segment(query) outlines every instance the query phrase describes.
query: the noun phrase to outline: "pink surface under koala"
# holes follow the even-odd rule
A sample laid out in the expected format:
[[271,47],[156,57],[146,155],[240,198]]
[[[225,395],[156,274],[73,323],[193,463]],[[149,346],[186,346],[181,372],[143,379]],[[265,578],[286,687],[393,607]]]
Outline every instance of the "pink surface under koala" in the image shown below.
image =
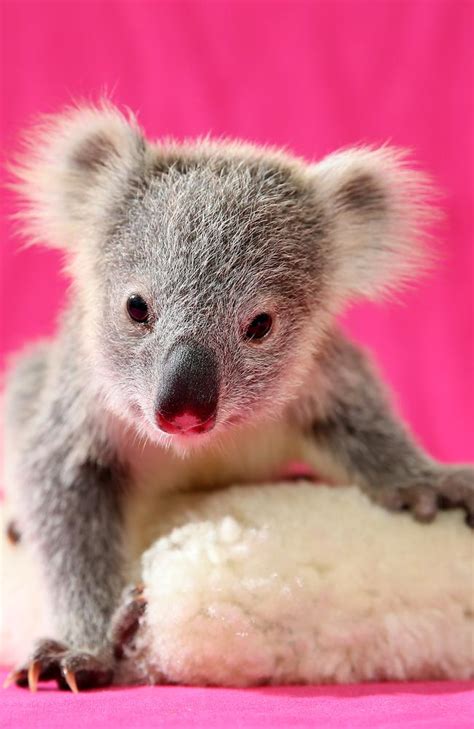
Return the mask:
[[317,727],[324,729],[400,729],[472,729],[474,721],[474,684],[453,681],[452,683],[382,684],[333,687],[269,687],[254,689],[235,689],[195,688],[170,686],[160,687],[118,688],[75,695],[40,689],[37,694],[30,694],[23,689],[11,688],[3,694],[1,704],[5,726],[26,729],[45,727],[49,729],[120,729],[165,727],[172,729],[191,727],[206,729],[237,729],[250,727],[254,729],[306,729]]
[[[223,135],[286,146],[307,158],[318,158],[344,145],[387,142],[411,149],[420,166],[432,175],[440,189],[446,217],[435,232],[440,239],[441,264],[418,288],[399,296],[403,305],[359,306],[346,318],[346,326],[360,341],[371,347],[397,395],[398,405],[422,442],[434,456],[447,460],[473,460],[473,217],[473,98],[472,3],[458,0],[274,2],[24,2],[11,0],[2,6],[2,156],[17,145],[17,134],[39,112],[55,112],[75,97],[95,98],[106,89],[116,101],[138,111],[140,120],[149,136]],[[73,696],[47,690],[34,696],[13,687],[1,696],[1,711],[9,726],[115,726],[223,726],[366,727],[425,726],[431,729],[472,726],[473,692],[464,684],[421,686],[391,686],[355,688],[290,688],[243,691],[168,688],[118,690]],[[50,331],[65,294],[56,253],[35,249],[17,251],[6,215],[13,211],[12,197],[2,195],[0,357]]]

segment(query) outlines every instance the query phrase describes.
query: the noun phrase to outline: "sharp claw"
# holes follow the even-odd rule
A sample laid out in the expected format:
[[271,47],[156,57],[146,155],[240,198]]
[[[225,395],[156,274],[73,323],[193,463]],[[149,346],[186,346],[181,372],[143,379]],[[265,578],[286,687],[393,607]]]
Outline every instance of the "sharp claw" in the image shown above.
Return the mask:
[[11,685],[16,681],[18,676],[18,672],[14,670],[7,675],[7,676],[3,684],[3,688],[7,688]]
[[104,663],[94,655],[71,649],[56,642],[43,640],[37,643],[32,657],[26,666],[11,670],[4,680],[5,689],[13,683],[26,688],[29,688],[31,692],[37,692],[39,681],[56,681],[60,689],[68,688],[72,693],[78,694],[81,687],[90,688],[97,686],[107,685],[112,679],[113,671]]
[[79,690],[77,684],[76,678],[74,672],[66,668],[63,672],[64,678],[68,686],[73,693],[79,693]]
[[39,661],[32,661],[28,669],[28,684],[30,691],[35,692],[37,691],[37,687],[40,674],[41,670],[41,666]]
[[413,513],[417,521],[424,523],[429,523],[433,521],[436,515],[436,507],[434,507],[427,501],[419,500],[413,508]]
[[145,600],[145,598],[143,594],[145,588],[144,583],[139,583],[132,589],[130,594],[131,598],[137,601]]

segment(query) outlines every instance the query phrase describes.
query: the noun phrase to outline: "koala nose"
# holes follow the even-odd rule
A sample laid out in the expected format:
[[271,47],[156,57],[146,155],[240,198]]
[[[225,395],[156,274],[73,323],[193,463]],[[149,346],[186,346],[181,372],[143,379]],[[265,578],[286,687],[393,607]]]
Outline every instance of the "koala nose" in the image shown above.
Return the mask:
[[156,420],[160,429],[169,434],[200,433],[211,430],[215,423],[219,392],[219,375],[216,354],[208,347],[193,341],[185,341],[177,344],[170,351],[165,361],[162,380],[156,401]]

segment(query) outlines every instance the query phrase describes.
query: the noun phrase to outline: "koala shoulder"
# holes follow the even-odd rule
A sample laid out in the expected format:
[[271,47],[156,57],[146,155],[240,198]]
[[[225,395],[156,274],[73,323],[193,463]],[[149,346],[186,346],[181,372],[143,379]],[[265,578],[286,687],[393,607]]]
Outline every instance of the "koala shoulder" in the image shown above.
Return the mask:
[[38,402],[44,389],[50,355],[52,348],[49,342],[41,342],[29,347],[20,353],[11,358],[7,371],[4,392],[4,403],[3,412],[6,430],[15,431],[28,423],[38,408]]

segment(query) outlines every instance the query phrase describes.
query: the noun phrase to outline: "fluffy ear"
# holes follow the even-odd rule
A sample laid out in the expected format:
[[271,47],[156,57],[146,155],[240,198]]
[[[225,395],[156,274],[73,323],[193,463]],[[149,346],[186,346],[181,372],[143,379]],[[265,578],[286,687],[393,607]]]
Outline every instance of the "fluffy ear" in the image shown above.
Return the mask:
[[79,238],[99,225],[113,205],[120,205],[134,176],[142,166],[146,148],[146,144],[135,120],[131,115],[127,118],[114,107],[104,102],[99,107],[83,106],[67,109],[63,114],[43,118],[26,138],[26,149],[14,171],[17,181],[15,186],[24,200],[24,207],[18,216],[23,221],[25,230],[33,241],[61,248],[73,248]]
[[389,148],[374,149],[356,148],[332,154],[310,169],[316,187],[318,199],[322,200],[333,232],[332,265],[335,291],[343,301],[351,297],[374,298],[413,277],[424,267],[426,256],[421,240],[426,222],[432,217],[433,208],[428,204],[430,185],[427,178],[420,173],[407,167],[404,152]]

